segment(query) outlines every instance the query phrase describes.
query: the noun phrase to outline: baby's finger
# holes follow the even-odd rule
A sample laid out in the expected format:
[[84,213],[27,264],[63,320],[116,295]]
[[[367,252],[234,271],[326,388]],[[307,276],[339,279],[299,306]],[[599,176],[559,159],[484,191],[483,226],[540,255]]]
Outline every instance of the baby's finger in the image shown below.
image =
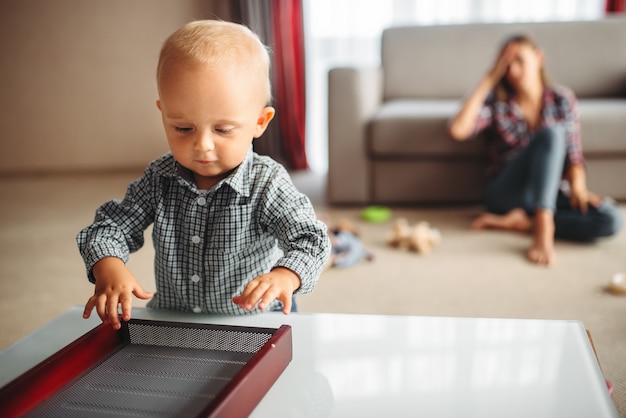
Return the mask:
[[118,310],[119,299],[116,297],[111,297],[107,303],[107,314],[109,322],[115,330],[120,329],[121,325],[119,317]]
[[240,295],[241,298],[248,298],[255,290],[259,285],[260,284],[259,280],[251,280],[245,287],[243,291]]
[[95,301],[93,296],[89,298],[89,299],[85,305],[85,307],[83,313],[83,318],[87,319],[88,318],[90,317],[92,311],[95,306]]
[[107,308],[106,306],[107,300],[106,296],[94,296],[93,297],[91,297],[95,299],[95,303],[96,311],[98,315],[103,323],[108,324],[109,322],[108,316],[107,313]]
[[151,298],[154,296],[154,292],[148,292],[138,285],[133,291],[133,294],[138,298],[146,300]]
[[274,288],[269,288],[265,293],[261,295],[258,306],[260,310],[265,310],[279,295],[278,291],[274,290]]
[[249,311],[253,309],[257,304],[261,298],[263,291],[262,286],[260,286],[258,282],[250,282],[246,287],[242,293],[237,299],[236,302],[240,307]]
[[[252,290],[250,290],[250,283],[246,288],[242,294],[238,297],[232,300],[241,308],[245,309],[249,311],[253,310],[256,305],[261,303],[264,294],[268,286],[264,284],[257,283],[252,286]],[[263,309],[260,305],[259,309]]]
[[269,283],[265,282],[258,284],[250,295],[248,299],[252,305],[258,305],[259,309],[263,310],[276,298],[277,294],[273,289],[274,289]]
[[131,317],[132,305],[132,297],[126,296],[121,296],[120,301],[122,309],[122,319],[125,321],[129,321]]
[[292,304],[292,297],[291,296],[287,297],[281,298],[281,300],[283,303],[283,312],[286,316],[287,315],[291,312]]

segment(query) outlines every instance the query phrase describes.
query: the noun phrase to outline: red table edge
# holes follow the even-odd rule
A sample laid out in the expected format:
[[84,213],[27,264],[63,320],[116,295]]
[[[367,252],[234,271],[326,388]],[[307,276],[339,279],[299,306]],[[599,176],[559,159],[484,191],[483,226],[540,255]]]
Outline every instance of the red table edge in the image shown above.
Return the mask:
[[268,341],[248,362],[237,375],[220,393],[202,413],[208,417],[214,418],[221,417],[229,418],[234,417],[247,417],[251,413],[292,360],[292,331],[290,325],[281,325]]
[[0,389],[0,409],[3,417],[18,417],[23,415],[89,368],[111,353],[115,348],[120,346],[121,338],[118,332],[112,329],[110,325],[100,324],[88,332],[53,354],[10,382]]

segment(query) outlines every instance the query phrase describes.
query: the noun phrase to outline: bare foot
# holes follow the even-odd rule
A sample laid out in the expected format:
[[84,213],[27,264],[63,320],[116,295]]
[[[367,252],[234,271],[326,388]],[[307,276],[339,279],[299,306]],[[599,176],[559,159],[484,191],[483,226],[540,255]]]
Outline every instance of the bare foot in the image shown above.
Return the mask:
[[552,210],[538,210],[535,215],[535,229],[533,239],[533,243],[527,252],[527,256],[528,260],[536,264],[549,266],[553,264],[555,256],[554,249],[554,222]]
[[516,208],[503,215],[498,215],[486,212],[482,214],[473,221],[471,225],[471,229],[495,229],[515,231],[528,232],[532,229],[532,219],[528,216],[524,210],[520,208]]

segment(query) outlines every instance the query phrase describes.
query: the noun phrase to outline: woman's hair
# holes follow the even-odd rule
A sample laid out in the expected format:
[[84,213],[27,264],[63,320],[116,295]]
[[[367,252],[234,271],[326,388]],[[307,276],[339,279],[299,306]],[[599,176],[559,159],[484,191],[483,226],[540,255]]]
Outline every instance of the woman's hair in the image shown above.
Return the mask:
[[216,20],[201,20],[187,23],[168,37],[162,46],[157,67],[157,84],[160,84],[160,77],[164,67],[172,62],[194,64],[204,64],[217,67],[235,65],[250,69],[258,78],[259,86],[265,85],[268,104],[271,100],[270,63],[269,51],[256,34],[245,26],[234,23]]
[[[536,50],[540,49],[539,45],[527,34],[521,33],[510,36],[503,42],[498,54],[502,54],[505,48],[509,45],[514,43],[527,45]],[[515,91],[508,81],[505,74],[496,85],[494,89],[497,100],[504,101],[514,95]],[[540,75],[544,86],[550,85],[551,83],[548,77],[544,66],[542,66],[540,70]]]

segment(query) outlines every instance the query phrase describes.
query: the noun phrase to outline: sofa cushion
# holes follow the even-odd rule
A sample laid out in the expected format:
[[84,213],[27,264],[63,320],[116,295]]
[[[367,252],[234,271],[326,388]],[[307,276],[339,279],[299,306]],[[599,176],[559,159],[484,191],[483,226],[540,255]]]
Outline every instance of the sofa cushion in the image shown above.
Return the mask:
[[412,203],[416,202],[429,203],[473,203],[481,200],[485,175],[485,167],[482,161],[465,160],[457,161],[419,160],[415,159],[403,160],[375,160],[372,164],[372,197],[375,202],[386,203]]
[[579,109],[581,125],[581,133],[583,145],[583,150],[586,157],[606,155],[607,156],[613,156],[620,153],[626,157],[626,99],[585,99],[579,101]]
[[458,110],[459,100],[398,100],[384,103],[370,121],[368,147],[370,154],[376,158],[396,158],[431,157],[447,159],[470,158],[482,159],[485,155],[484,142],[479,140],[466,141],[460,143],[447,136],[447,122]]
[[[378,158],[405,157],[434,157],[447,159],[464,158],[484,158],[485,154],[484,142],[480,140],[473,140],[459,143],[450,139],[446,133],[447,122],[456,112],[460,104],[460,100],[395,100],[383,104],[371,120],[369,129],[368,148],[371,155]],[[583,148],[586,157],[621,154],[626,156],[626,99],[581,99],[579,103]]]

